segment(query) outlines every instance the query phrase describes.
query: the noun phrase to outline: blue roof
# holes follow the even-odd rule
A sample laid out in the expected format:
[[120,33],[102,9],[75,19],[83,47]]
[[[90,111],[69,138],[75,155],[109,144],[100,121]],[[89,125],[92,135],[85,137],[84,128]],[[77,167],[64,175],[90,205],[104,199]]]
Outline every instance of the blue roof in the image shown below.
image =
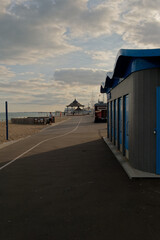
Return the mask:
[[156,68],[160,68],[160,49],[120,49],[118,53],[116,59],[114,69],[112,73],[108,73],[106,78],[105,87],[101,87],[101,93],[108,92],[113,88],[118,85],[118,84],[132,73],[138,71],[146,69]]

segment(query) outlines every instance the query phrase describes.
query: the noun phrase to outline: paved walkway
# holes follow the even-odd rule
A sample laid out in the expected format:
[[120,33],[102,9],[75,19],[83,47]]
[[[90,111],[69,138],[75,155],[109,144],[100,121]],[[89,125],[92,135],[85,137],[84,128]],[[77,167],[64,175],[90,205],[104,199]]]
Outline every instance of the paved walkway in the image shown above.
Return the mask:
[[131,239],[159,240],[160,230],[159,226],[160,212],[160,181],[157,179],[145,179],[129,180],[126,174],[119,164],[110,150],[101,138],[106,135],[106,124],[94,124],[91,116],[85,117],[74,117],[67,121],[47,129],[38,134],[13,144],[0,150],[0,240],[82,240]]

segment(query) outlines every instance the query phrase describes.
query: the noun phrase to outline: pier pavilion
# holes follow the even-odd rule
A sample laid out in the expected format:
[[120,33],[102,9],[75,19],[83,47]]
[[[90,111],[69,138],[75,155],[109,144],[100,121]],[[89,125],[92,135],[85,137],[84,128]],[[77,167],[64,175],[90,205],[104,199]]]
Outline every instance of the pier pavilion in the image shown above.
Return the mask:
[[67,106],[67,114],[69,110],[69,107],[71,109],[71,113],[73,114],[77,113],[78,114],[82,112],[84,108],[84,105],[81,104],[75,99],[73,102],[68,105]]

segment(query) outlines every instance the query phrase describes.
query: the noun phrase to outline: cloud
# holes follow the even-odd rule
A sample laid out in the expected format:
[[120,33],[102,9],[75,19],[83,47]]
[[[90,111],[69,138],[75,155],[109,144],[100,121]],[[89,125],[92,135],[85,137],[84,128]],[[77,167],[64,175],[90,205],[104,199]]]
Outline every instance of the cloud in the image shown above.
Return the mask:
[[91,5],[91,1],[83,0],[80,1],[76,0],[43,0],[21,1],[1,0],[0,23],[0,64],[24,64],[35,63],[42,60],[55,57],[59,55],[63,55],[75,51],[82,51],[81,45],[77,46],[71,44],[71,40],[81,37],[88,38],[96,38],[102,35],[111,35],[114,33],[121,35],[126,44],[131,44],[135,47],[155,47],[159,46],[159,37],[160,17],[159,13],[160,7],[157,1],[141,0],[128,1],[124,0],[118,1],[114,0],[102,1],[94,1]]
[[[126,4],[125,8],[121,9],[121,13],[120,24],[116,26],[117,30],[116,28],[117,33],[121,34],[123,39],[125,42],[125,48],[128,44],[131,48],[156,48],[160,47],[159,40],[160,17],[159,13],[160,9],[160,4],[159,6],[158,1],[150,1],[146,0],[140,1],[141,0],[133,1],[129,0]],[[124,1],[121,6],[121,7],[124,6]]]
[[[40,109],[46,106],[64,106],[72,101],[76,98],[83,104],[89,101],[92,91],[99,95],[99,87],[101,82],[105,81],[106,71],[113,69],[116,55],[119,48],[155,48],[160,46],[159,42],[160,28],[160,7],[159,0],[152,1],[148,0],[80,0],[1,0],[0,17],[0,85],[1,98],[8,98],[11,102],[32,105]],[[54,71],[54,79],[50,78]]]
[[25,64],[34,63],[46,59],[69,53],[73,51],[82,51],[81,45],[75,46],[71,44],[71,40],[81,37],[90,38],[96,38],[102,35],[111,35],[114,33],[121,35],[126,44],[131,44],[135,47],[155,47],[159,46],[159,37],[160,17],[159,13],[160,7],[157,0],[153,1],[145,0],[127,0],[129,1],[123,0],[119,1],[115,0],[102,1],[96,2],[98,1],[76,0],[43,0],[21,1],[1,0],[0,21],[0,64]]
[[54,76],[55,81],[56,81],[64,85],[69,85],[70,87],[74,85],[82,86],[82,85],[86,86],[87,85],[93,86],[94,85],[96,86],[100,84],[102,80],[103,82],[104,80],[106,75],[106,71],[104,70],[88,69],[82,68],[80,69],[60,69],[55,71]]
[[22,72],[20,73],[19,73],[16,75],[23,76],[34,75],[36,73],[32,72],[24,72],[26,73]]
[[4,64],[24,64],[36,62],[42,59],[50,57],[54,57],[58,55],[62,55],[80,49],[80,48],[73,46],[69,44],[65,36],[66,28],[61,24],[59,25],[56,21],[56,16],[54,16],[54,5],[51,0],[46,0],[44,5],[44,1],[38,1],[34,0],[29,2],[26,4],[22,2],[10,5],[10,12],[5,14],[0,14],[0,63]]
[[95,64],[97,67],[101,67],[102,68],[107,70],[105,71],[107,71],[113,67],[113,63],[115,59],[115,50],[110,50],[98,51],[93,50],[89,51],[85,51],[85,53],[89,55],[95,62]]
[[16,73],[10,70],[10,69],[5,66],[1,66],[0,64],[0,80],[4,81],[3,82],[7,79],[9,79],[15,77],[16,74],[14,74]]
[[113,53],[110,49],[110,51],[96,51],[92,50],[90,51],[89,51],[84,52],[88,54],[93,58],[91,59],[102,61],[106,61],[110,59],[111,58],[113,58]]
[[112,4],[102,4],[90,9],[88,9],[86,0],[54,0],[33,0],[31,1],[16,1],[14,4],[9,1],[4,5],[3,9],[6,9],[0,17],[0,63],[11,64],[24,64],[36,62],[42,59],[65,54],[74,51],[81,50],[81,47],[70,44],[70,39],[81,36],[92,36],[96,37],[102,34],[110,34],[111,32],[110,24],[117,19],[117,9],[113,9]]
[[109,34],[109,36],[112,32],[112,27],[111,27],[118,18],[119,13],[118,8],[117,6],[108,2],[107,4],[100,4],[97,6],[89,10],[90,9],[81,9],[79,12],[77,9],[77,13],[76,16],[72,18],[68,16],[67,23],[70,26],[71,36],[75,37],[82,36],[97,37],[104,34]]
[[11,0],[1,0],[1,4],[0,2],[1,6],[0,9],[0,14],[5,14],[7,11],[7,7],[11,4]]
[[[65,106],[74,100],[75,98],[83,104],[85,105],[90,102],[92,91],[94,94],[96,99],[98,99],[99,90],[101,82],[105,80],[106,73],[104,70],[84,69],[65,69],[61,70],[58,70],[55,72],[54,79],[46,81],[45,76],[39,72],[39,77],[35,78],[31,77],[32,75],[28,74],[30,78],[27,80],[23,74],[20,75],[21,79],[16,80],[13,75],[13,79],[9,77],[6,81],[0,80],[0,89],[1,95],[0,100],[3,101],[7,100],[11,108],[9,109],[16,109],[22,111],[27,110],[29,105],[31,109],[35,109],[36,106],[38,111],[45,111],[50,108],[64,110]],[[8,70],[8,74],[13,73]]]
[[34,24],[32,25],[24,20],[15,19],[13,16],[10,16],[6,19],[0,20],[0,34],[1,38],[0,53],[0,62],[4,64],[4,63],[9,64],[24,64],[29,63],[27,64],[33,63],[45,58],[68,53],[79,49],[80,48],[72,46],[66,42],[63,36],[65,29],[59,27],[54,25],[46,27],[40,26],[39,27]]

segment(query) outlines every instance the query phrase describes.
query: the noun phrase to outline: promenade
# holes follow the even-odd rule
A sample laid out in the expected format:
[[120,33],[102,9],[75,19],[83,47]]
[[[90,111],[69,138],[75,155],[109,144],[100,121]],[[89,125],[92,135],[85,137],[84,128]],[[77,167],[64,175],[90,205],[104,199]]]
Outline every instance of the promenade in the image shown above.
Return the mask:
[[73,117],[57,125],[49,127],[34,135],[0,149],[0,240],[112,240],[122,239],[137,240],[141,239],[150,240],[159,240],[160,230],[159,226],[160,212],[160,179],[140,179],[130,180],[127,176],[102,138],[106,136],[106,123],[94,124],[92,116],[84,116],[82,117]]

